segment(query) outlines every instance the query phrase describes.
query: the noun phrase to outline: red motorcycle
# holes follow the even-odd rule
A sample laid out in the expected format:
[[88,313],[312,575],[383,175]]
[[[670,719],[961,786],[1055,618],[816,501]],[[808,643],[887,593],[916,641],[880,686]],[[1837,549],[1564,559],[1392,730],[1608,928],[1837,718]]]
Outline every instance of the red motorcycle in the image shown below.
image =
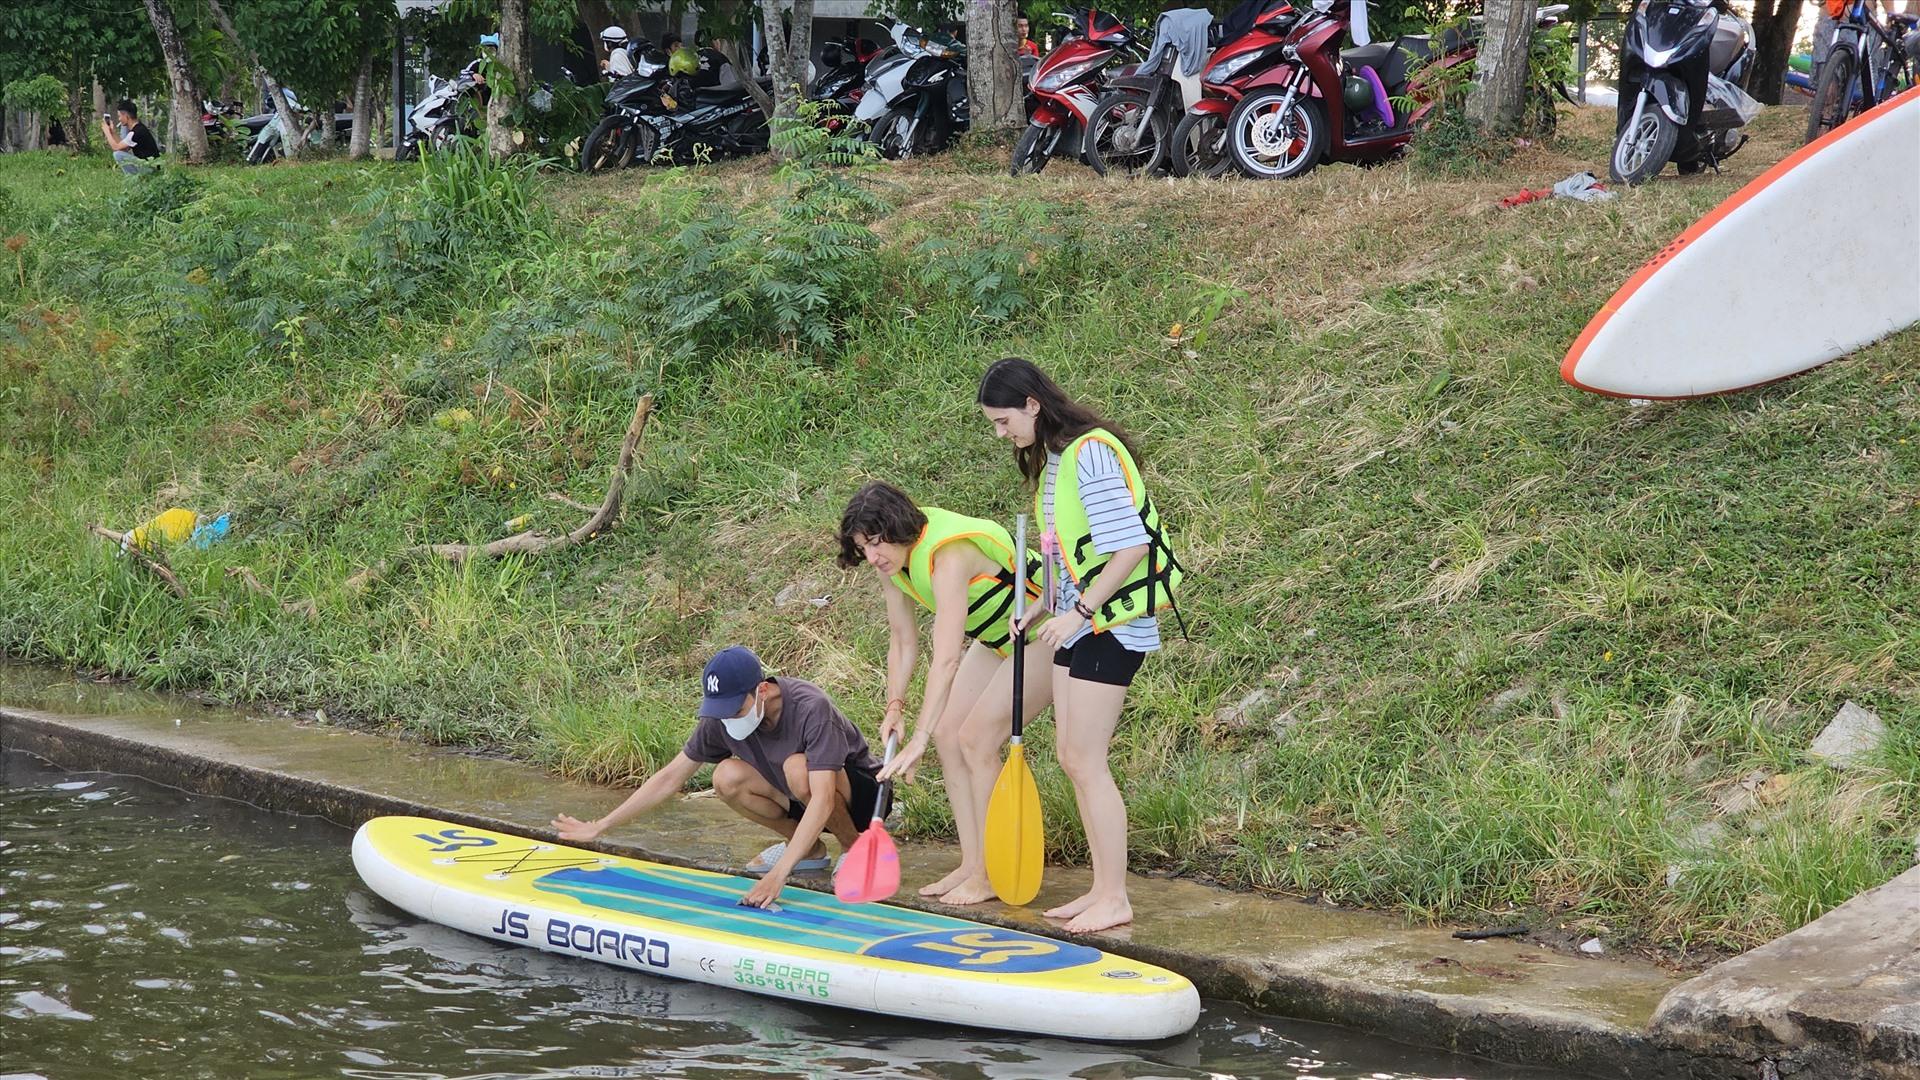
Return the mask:
[[1091,111],[1105,87],[1106,70],[1121,53],[1137,50],[1135,32],[1110,13],[1082,8],[1069,13],[1070,25],[1062,42],[1038,62],[1031,79],[1030,125],[1013,148],[1010,173],[1014,176],[1042,171],[1051,159],[1065,152],[1079,154]]
[[[1225,143],[1235,167],[1254,179],[1286,179],[1305,174],[1324,160],[1362,164],[1390,157],[1403,149],[1440,98],[1441,73],[1476,57],[1477,23],[1470,23],[1468,35],[1447,31],[1437,55],[1431,35],[1404,35],[1394,40],[1341,50],[1338,46],[1347,36],[1353,8],[1366,0],[1351,0],[1351,4],[1318,11],[1295,25],[1281,48],[1290,58],[1252,78],[1227,119]],[[1552,28],[1567,5],[1541,7],[1537,16],[1540,29]]]
[[1226,120],[1257,77],[1288,58],[1283,49],[1289,31],[1301,17],[1288,0],[1278,0],[1257,14],[1247,31],[1218,45],[1200,79],[1204,96],[1183,115],[1171,134],[1170,167],[1175,176],[1224,177],[1233,165],[1225,146]]

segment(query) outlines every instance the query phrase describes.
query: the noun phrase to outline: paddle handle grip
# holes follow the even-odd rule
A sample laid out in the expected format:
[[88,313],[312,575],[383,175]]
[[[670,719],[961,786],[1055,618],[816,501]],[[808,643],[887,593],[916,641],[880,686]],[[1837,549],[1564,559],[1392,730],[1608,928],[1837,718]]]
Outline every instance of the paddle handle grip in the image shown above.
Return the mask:
[[1016,746],[1021,742],[1023,731],[1023,716],[1026,632],[1023,623],[1025,613],[1026,565],[1026,538],[1027,516],[1023,514],[1016,517],[1016,535],[1014,549],[1014,610],[1015,632],[1009,637],[1013,652],[1011,722],[1011,739]]
[[[885,807],[892,782],[889,778],[881,782],[876,792],[872,821],[877,823],[883,820]],[[889,764],[897,748],[898,735],[891,735],[886,740],[883,753],[882,769]]]

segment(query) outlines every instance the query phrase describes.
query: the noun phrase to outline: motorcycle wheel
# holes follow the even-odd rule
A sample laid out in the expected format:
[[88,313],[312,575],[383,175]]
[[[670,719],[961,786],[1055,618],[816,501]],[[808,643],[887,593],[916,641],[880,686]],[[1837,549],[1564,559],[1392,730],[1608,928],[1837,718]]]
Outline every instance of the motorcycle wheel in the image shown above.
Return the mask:
[[1012,153],[1010,175],[1016,177],[1026,174],[1037,174],[1044,170],[1057,150],[1064,136],[1066,129],[1060,126],[1030,125],[1017,142]]
[[912,112],[904,108],[890,108],[875,121],[868,137],[879,151],[882,158],[889,160],[899,160],[913,155],[924,141],[918,132],[914,132],[914,145],[908,145],[908,135],[912,122]]
[[402,145],[396,156],[395,160],[399,162],[411,162],[419,159],[419,146],[417,137],[409,137],[403,141]]
[[1152,174],[1167,156],[1169,137],[1167,118],[1157,111],[1147,116],[1145,130],[1139,130],[1140,115],[1147,105],[1146,98],[1137,92],[1123,90],[1109,93],[1098,100],[1090,114],[1085,142],[1087,162],[1098,175],[1106,175],[1111,171],[1130,177]]
[[1836,45],[1825,59],[1808,110],[1808,121],[1805,142],[1811,143],[1827,132],[1843,124],[1851,114],[1857,64],[1855,54],[1850,47]]
[[1636,124],[1618,134],[1609,165],[1609,172],[1614,182],[1636,187],[1657,176],[1664,168],[1673,154],[1680,130],[1658,106],[1649,101]]
[[580,157],[580,171],[589,175],[611,169],[625,168],[634,158],[633,140],[623,130],[624,126],[620,117],[605,117],[590,133],[582,147]]
[[1211,113],[1187,113],[1174,128],[1171,141],[1170,162],[1172,173],[1178,177],[1202,177],[1212,179],[1223,177],[1233,166],[1224,143],[1225,126],[1221,116]]
[[1252,179],[1291,179],[1312,170],[1325,155],[1330,138],[1328,121],[1324,106],[1318,100],[1302,95],[1295,95],[1284,116],[1279,112],[1287,94],[1283,88],[1271,88],[1248,94],[1236,106],[1227,121],[1226,144],[1233,166]]

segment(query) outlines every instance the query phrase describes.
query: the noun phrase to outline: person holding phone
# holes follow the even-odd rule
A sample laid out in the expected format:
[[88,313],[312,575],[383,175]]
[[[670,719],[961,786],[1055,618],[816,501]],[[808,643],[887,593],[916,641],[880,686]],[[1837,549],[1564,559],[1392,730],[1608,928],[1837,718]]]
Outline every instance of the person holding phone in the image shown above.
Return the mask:
[[160,150],[150,130],[139,119],[136,105],[129,99],[122,99],[117,103],[118,131],[113,126],[114,118],[103,113],[101,124],[104,139],[112,150],[114,159],[128,175],[151,171],[153,167],[146,163],[160,156]]

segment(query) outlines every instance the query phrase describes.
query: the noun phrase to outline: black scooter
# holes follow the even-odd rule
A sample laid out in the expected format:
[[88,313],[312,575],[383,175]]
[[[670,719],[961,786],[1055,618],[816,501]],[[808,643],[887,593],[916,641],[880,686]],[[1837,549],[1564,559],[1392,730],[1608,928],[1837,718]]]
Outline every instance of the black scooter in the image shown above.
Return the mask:
[[827,128],[837,132],[852,115],[863,95],[868,64],[879,52],[877,45],[868,39],[850,36],[840,39],[829,39],[823,46],[817,66],[818,70],[808,93],[808,100],[822,107]]
[[745,88],[696,88],[688,77],[670,74],[667,54],[654,49],[635,57],[635,72],[615,82],[604,98],[607,114],[588,136],[581,149],[581,171],[589,173],[654,161],[663,156],[675,162],[698,161],[704,156],[730,156],[764,152],[770,143],[766,116]]
[[970,122],[970,103],[967,95],[964,45],[951,37],[923,32],[901,23],[891,29],[895,45],[877,54],[867,66],[863,92],[854,116],[869,126],[868,138],[888,160],[942,151]]
[[1609,168],[1615,182],[1636,186],[1658,175],[1670,159],[1684,174],[1715,167],[1747,141],[1740,130],[1759,113],[1759,104],[1746,93],[1756,51],[1749,25],[1715,0],[1647,0],[1636,10],[1627,27],[1617,109],[1617,133]]

